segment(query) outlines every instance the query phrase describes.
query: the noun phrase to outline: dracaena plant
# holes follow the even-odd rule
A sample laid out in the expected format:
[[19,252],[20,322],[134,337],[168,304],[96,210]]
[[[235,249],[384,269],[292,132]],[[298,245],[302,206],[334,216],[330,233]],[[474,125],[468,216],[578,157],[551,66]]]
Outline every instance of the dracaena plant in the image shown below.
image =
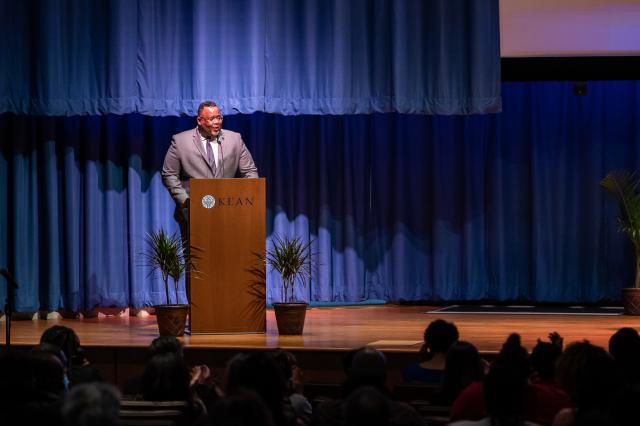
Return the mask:
[[151,272],[160,271],[164,285],[166,298],[166,303],[170,305],[169,284],[169,277],[173,279],[173,287],[175,294],[176,303],[178,303],[178,284],[180,277],[186,270],[189,263],[183,251],[181,238],[177,232],[169,235],[162,228],[147,234],[146,239],[146,249],[142,254],[146,261],[146,264],[151,267]]
[[635,251],[636,274],[634,288],[640,288],[640,195],[638,188],[640,181],[636,172],[622,171],[611,171],[605,176],[601,182],[601,186],[607,191],[615,196],[619,204],[619,212],[618,221],[619,229],[628,236],[634,247]]
[[311,245],[312,241],[304,242],[298,237],[294,237],[275,235],[272,238],[272,247],[266,253],[265,259],[268,266],[273,270],[277,271],[280,276],[282,283],[282,303],[294,303],[294,290],[296,282],[299,282],[302,287],[305,287],[310,280],[312,275],[312,269],[313,255],[311,251]]

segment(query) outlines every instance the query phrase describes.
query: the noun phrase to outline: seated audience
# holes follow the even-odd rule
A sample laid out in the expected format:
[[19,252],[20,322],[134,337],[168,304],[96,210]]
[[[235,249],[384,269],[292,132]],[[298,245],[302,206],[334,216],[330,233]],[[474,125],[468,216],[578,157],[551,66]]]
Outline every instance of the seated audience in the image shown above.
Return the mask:
[[48,344],[40,344],[30,350],[28,354],[21,356],[13,354],[5,355],[0,359],[0,425],[34,425],[45,424],[53,426],[62,424],[60,409],[67,385],[65,370],[58,347]]
[[[520,337],[516,334],[512,334],[505,343],[498,357],[492,365],[477,394],[484,396],[482,401],[474,401],[473,409],[477,410],[475,416],[480,418],[458,421],[450,424],[455,426],[470,425],[486,426],[493,425],[523,426],[534,424],[525,420],[526,416],[526,396],[530,369],[528,356],[525,349],[520,345]],[[452,407],[452,420],[460,415]],[[469,388],[460,396],[463,397]],[[484,404],[484,410],[479,409]],[[454,405],[459,403],[459,398]]]
[[462,341],[458,341],[453,344],[447,353],[444,370],[442,383],[440,391],[433,396],[430,402],[435,405],[450,406],[456,399],[460,393],[472,383],[482,381],[487,367],[486,363],[481,357],[475,346],[468,342]]
[[[351,396],[363,387],[373,388],[387,399],[388,403],[390,425],[424,425],[425,421],[416,411],[413,407],[405,403],[389,400],[389,392],[386,386],[386,377],[387,371],[386,358],[382,352],[370,347],[360,349],[353,354],[350,362],[346,362],[347,377],[343,385],[344,399],[321,402],[314,409],[312,419],[312,425],[325,426],[348,424],[345,418],[348,412],[347,406]],[[372,401],[376,400],[380,401],[379,397],[372,394],[366,390],[360,400],[356,395],[352,401],[352,410],[364,409],[365,400]],[[378,408],[369,407],[373,410]]]
[[[534,422],[544,425],[551,424],[558,410],[566,406],[555,399],[557,395],[553,392],[548,392],[546,388],[529,384],[529,379],[531,372],[531,367],[529,357],[525,348],[521,346],[519,334],[512,334],[505,343],[497,358],[491,366],[488,374],[482,382],[474,382],[462,391],[451,407],[451,421],[468,420],[479,421],[490,415],[499,415],[502,419],[514,418],[522,414],[522,421]],[[500,404],[507,400],[514,411],[509,411]],[[494,394],[488,394],[487,385],[493,385]],[[489,403],[495,404],[497,408],[491,411]],[[497,370],[492,374],[493,369]]]
[[272,354],[273,357],[283,374],[286,384],[285,391],[286,397],[286,401],[292,408],[300,423],[307,426],[310,423],[312,411],[312,407],[310,403],[304,395],[302,376],[302,372],[295,357],[291,352],[281,349],[276,349]]
[[167,352],[165,353],[159,353],[151,358],[145,367],[141,378],[140,395],[144,401],[184,401],[188,403],[189,408],[187,411],[190,421],[196,420],[199,416],[206,413],[206,407],[197,393],[193,391],[190,385],[190,376],[189,369],[181,358],[175,353]]
[[120,395],[118,391],[114,386],[108,384],[95,382],[76,385],[66,396],[62,408],[62,418],[65,426],[117,426],[119,423],[120,401]]
[[200,419],[195,426],[208,426],[212,425],[219,426],[275,426],[271,412],[259,395],[252,391],[245,389],[236,389],[232,394],[223,398],[216,402],[209,414]]
[[[146,354],[147,363],[156,355],[169,353],[177,356],[180,360],[184,360],[182,343],[175,337],[171,336],[161,336],[154,339],[147,349]],[[128,398],[134,398],[140,394],[141,377],[135,377],[126,382],[123,387],[123,395]]]
[[593,345],[587,341],[573,343],[567,347],[558,360],[556,372],[559,385],[570,395],[571,407],[561,410],[556,416],[553,422],[554,426],[587,425],[585,424],[602,425],[614,424],[614,409],[616,400],[620,397],[622,388],[613,359],[603,348]]
[[362,386],[350,394],[346,401],[345,408],[345,424],[352,426],[390,426],[390,402],[387,396],[374,387],[370,386]]
[[531,421],[542,424],[549,424],[560,410],[564,408],[570,407],[570,400],[568,394],[557,384],[555,376],[555,365],[562,352],[562,340],[556,332],[549,335],[551,342],[538,341],[531,354],[531,364],[533,373],[530,379],[530,385],[532,389],[532,394],[545,403],[535,403],[536,411],[531,413]]
[[403,372],[403,381],[406,383],[420,383],[437,385],[441,384],[443,376],[446,354],[452,344],[458,340],[459,334],[456,326],[452,323],[439,319],[431,322],[424,332],[423,338],[424,342],[420,351],[421,357],[421,361],[410,365],[405,368]]
[[[189,372],[189,387],[192,399],[199,405],[201,410],[206,411],[212,407],[222,394],[215,383],[210,383],[211,379],[211,374],[209,368],[205,365],[195,365]],[[157,356],[161,355],[172,354],[184,365],[184,356],[182,343],[175,336],[161,336],[154,339],[147,349],[147,364]],[[142,377],[136,377],[127,381],[123,387],[123,393],[125,397],[130,399],[141,398],[143,393],[141,389],[142,383]]]
[[57,346],[64,356],[63,362],[65,367],[70,387],[80,383],[94,382],[103,380],[99,372],[95,367],[91,366],[80,344],[80,340],[74,330],[68,327],[56,325],[47,329],[41,336],[40,343],[45,343]]
[[259,351],[245,356],[236,356],[231,360],[227,373],[227,387],[226,392],[228,396],[234,395],[239,391],[248,389],[260,396],[270,412],[276,426],[296,425],[297,419],[290,405],[286,401],[286,381],[283,373],[274,359],[271,353]]
[[609,341],[609,353],[613,358],[618,371],[627,386],[633,386],[640,385],[640,337],[637,331],[632,328],[626,327],[620,329],[613,334]]

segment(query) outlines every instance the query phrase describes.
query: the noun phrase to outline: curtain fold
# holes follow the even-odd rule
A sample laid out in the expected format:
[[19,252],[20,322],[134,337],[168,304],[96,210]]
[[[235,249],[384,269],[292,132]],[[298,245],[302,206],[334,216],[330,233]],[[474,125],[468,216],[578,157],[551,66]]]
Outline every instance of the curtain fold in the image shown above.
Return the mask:
[[[588,82],[588,96],[573,96],[571,82],[504,83],[505,110],[501,115],[437,116],[384,113],[342,116],[289,116],[261,113],[225,117],[225,127],[241,132],[267,185],[267,247],[274,234],[297,236],[311,243],[318,262],[309,287],[297,289],[296,297],[315,302],[336,303],[369,300],[517,300],[533,302],[592,302],[618,299],[619,289],[633,282],[633,248],[616,226],[617,203],[600,189],[599,180],[610,170],[640,168],[640,83],[636,81]],[[21,310],[69,308],[75,311],[100,305],[143,306],[163,302],[162,283],[140,259],[146,233],[162,227],[170,232],[179,230],[173,220],[173,204],[158,175],[172,134],[195,126],[194,117],[149,117],[138,114],[73,117],[27,117],[2,113],[0,127],[0,267],[8,266],[20,285],[16,306]],[[267,277],[267,302],[280,300],[280,284],[272,272]],[[7,289],[0,284],[0,299]]]
[[380,112],[459,114],[497,112],[501,109],[498,0],[354,0],[215,0],[95,0],[67,0],[1,2],[0,31],[3,54],[0,61],[0,113],[62,116],[139,113],[153,116],[194,115],[200,101],[211,98],[220,104],[225,115],[262,111],[288,115],[309,114],[354,114]]

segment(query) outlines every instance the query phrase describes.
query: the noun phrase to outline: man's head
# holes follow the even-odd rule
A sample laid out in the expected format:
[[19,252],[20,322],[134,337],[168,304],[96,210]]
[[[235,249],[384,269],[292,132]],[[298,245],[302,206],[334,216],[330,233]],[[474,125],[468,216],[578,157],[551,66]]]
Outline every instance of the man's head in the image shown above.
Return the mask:
[[220,110],[216,103],[212,101],[204,101],[199,105],[197,119],[198,128],[202,135],[208,138],[213,138],[217,137],[221,130],[223,118],[220,112]]

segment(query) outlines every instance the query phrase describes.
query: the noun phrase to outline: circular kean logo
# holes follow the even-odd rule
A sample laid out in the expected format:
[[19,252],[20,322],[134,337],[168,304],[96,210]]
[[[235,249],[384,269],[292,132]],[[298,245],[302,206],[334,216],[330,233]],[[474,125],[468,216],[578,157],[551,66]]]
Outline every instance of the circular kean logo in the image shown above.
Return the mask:
[[213,208],[214,207],[216,202],[215,198],[211,195],[204,195],[202,199],[202,204],[204,208],[209,209]]

